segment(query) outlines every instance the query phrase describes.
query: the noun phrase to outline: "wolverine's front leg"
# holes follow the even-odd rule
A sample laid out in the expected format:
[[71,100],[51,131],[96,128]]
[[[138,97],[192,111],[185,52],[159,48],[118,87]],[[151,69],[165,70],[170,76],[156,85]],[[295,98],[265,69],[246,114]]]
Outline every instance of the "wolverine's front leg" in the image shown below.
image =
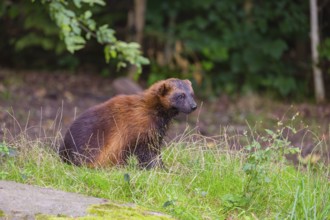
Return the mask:
[[136,154],[139,164],[139,166],[142,168],[150,169],[156,167],[165,168],[160,154],[160,150],[158,149],[153,149],[155,150],[149,149],[137,149],[139,150],[135,151],[135,156]]

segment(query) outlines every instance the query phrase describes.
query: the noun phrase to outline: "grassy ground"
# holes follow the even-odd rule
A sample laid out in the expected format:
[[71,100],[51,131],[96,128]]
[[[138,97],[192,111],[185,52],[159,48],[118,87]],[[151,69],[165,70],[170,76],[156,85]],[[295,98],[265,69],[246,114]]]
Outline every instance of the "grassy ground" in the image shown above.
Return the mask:
[[[163,158],[168,170],[155,169],[148,171],[138,169],[134,157],[126,167],[115,167],[103,169],[92,169],[72,166],[62,163],[53,150],[54,141],[36,140],[30,141],[27,137],[21,136],[11,143],[4,142],[0,144],[0,179],[9,180],[54,188],[124,202],[132,202],[150,209],[161,211],[180,219],[330,219],[330,185],[329,180],[330,170],[329,166],[320,162],[314,163],[313,159],[294,166],[284,159],[284,154],[297,151],[289,147],[290,143],[281,137],[281,129],[275,133],[267,130],[265,135],[257,140],[251,135],[246,135],[245,146],[242,150],[236,151],[229,150],[226,133],[216,140],[203,137],[187,131],[181,138],[167,144],[167,148],[163,152]],[[268,148],[261,147],[261,142],[268,142]]]
[[[103,169],[91,169],[63,164],[53,150],[57,145],[55,140],[61,135],[58,129],[67,127],[76,115],[90,107],[112,96],[111,83],[109,79],[89,75],[30,72],[17,73],[12,71],[0,70],[0,96],[0,179],[4,179],[50,187],[125,202],[133,202],[151,209],[165,212],[181,219],[330,219],[329,148],[330,133],[329,128],[330,105],[315,105],[303,103],[290,107],[288,103],[278,103],[272,99],[249,95],[236,99],[223,96],[212,102],[200,103],[199,109],[189,116],[189,124],[198,126],[199,132],[207,136],[217,136],[213,140],[187,131],[181,136],[185,119],[175,120],[169,133],[172,138],[179,134],[181,138],[167,143],[167,147],[163,152],[163,157],[168,170],[138,170],[133,158],[129,166]],[[301,148],[303,157],[296,161],[295,167],[283,157],[292,150],[291,145]],[[265,130],[270,127],[273,131]],[[27,134],[34,139],[27,138]],[[304,129],[307,123],[308,129]]]

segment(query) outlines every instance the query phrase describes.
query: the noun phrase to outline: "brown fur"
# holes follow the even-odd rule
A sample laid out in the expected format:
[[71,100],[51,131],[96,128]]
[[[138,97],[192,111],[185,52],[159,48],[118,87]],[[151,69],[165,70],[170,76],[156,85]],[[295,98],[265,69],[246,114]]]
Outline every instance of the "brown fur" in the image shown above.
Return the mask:
[[134,95],[125,95],[117,96],[103,103],[89,109],[81,115],[74,121],[65,135],[64,142],[59,150],[60,155],[64,161],[78,165],[85,164],[92,167],[125,164],[126,160],[129,155],[136,155],[140,165],[148,168],[158,165],[162,165],[162,161],[159,157],[161,144],[169,123],[174,116],[180,112],[189,113],[196,109],[197,106],[193,98],[193,92],[190,81],[185,80],[171,79],[160,81],[151,86],[149,89],[140,94]]

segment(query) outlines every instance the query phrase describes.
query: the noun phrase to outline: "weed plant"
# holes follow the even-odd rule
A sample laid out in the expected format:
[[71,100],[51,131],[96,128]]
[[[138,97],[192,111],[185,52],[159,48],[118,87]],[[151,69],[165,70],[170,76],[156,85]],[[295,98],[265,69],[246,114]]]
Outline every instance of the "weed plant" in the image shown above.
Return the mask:
[[167,169],[140,170],[136,164],[136,159],[132,158],[127,166],[95,169],[72,166],[61,162],[55,150],[57,145],[54,141],[32,140],[23,135],[14,140],[0,143],[0,179],[32,184],[114,200],[120,202],[131,202],[155,210],[164,212],[180,219],[330,219],[330,197],[329,166],[321,163],[315,164],[310,163],[293,165],[285,159],[285,155],[292,153],[298,154],[299,150],[290,146],[290,142],[283,137],[281,129],[276,131],[266,130],[264,135],[259,138],[255,137],[255,131],[250,131],[241,137],[245,140],[240,150],[230,150],[230,145],[227,133],[213,139],[194,134],[194,132],[187,132],[180,138],[168,143],[162,154]]

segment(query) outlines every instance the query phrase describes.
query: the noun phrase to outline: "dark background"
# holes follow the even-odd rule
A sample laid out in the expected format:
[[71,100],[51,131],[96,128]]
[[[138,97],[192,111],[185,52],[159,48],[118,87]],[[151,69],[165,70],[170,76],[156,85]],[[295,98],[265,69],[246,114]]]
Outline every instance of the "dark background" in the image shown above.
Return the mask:
[[[151,64],[144,67],[140,80],[149,84],[157,80],[169,77],[179,77],[190,78],[200,90],[199,95],[205,98],[216,97],[223,94],[233,95],[253,92],[284,100],[313,101],[313,77],[311,68],[309,2],[294,0],[263,1],[251,0],[238,1],[227,0],[185,1],[171,0],[169,1],[146,1],[146,11],[143,19],[144,25],[142,44],[143,54],[150,59]],[[113,63],[106,64],[104,60],[103,49],[96,41],[90,41],[84,49],[73,54],[66,51],[64,43],[60,39],[58,29],[50,18],[47,5],[40,2],[3,0],[0,4],[0,66],[7,68],[43,70],[68,70],[72,72],[83,71],[112,78],[127,75],[127,70],[117,71]],[[98,24],[107,24],[116,31],[116,35],[119,39],[127,41],[133,40],[137,32],[128,19],[130,13],[135,8],[133,0],[109,0],[105,7],[99,6],[89,8]],[[330,36],[329,23],[330,19],[329,0],[320,0],[318,4],[319,25],[321,41],[319,51],[321,56],[319,65],[323,72],[325,86],[329,82]],[[326,94],[330,97],[330,90],[326,87]]]

